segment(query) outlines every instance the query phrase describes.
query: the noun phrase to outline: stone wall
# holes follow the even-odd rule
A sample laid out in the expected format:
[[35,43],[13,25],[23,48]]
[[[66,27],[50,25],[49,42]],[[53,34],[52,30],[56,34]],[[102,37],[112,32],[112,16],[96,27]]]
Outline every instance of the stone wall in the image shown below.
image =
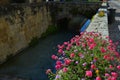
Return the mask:
[[[42,2],[44,3],[40,3],[24,4],[15,4],[9,5],[5,7],[1,6],[0,9],[0,62],[4,62],[8,56],[13,55],[14,55],[21,50],[28,46],[29,42],[34,38],[32,37],[41,37],[41,34],[46,31],[46,30],[51,23],[56,24],[57,22],[58,17],[62,17],[66,16],[69,17],[69,14],[76,15],[84,14],[86,15],[85,16],[89,15],[89,14],[85,14],[86,13],[90,11],[93,12],[97,10],[100,6],[101,3],[94,3],[94,6],[93,3],[74,3],[76,2],[70,3],[57,2],[51,3],[46,3]],[[78,13],[80,12],[85,12],[83,13]],[[42,0],[38,0],[40,1]],[[61,14],[63,15],[60,15]]]
[[49,15],[49,12],[46,11],[46,6],[42,5],[21,5],[23,6],[19,5],[9,5],[11,6],[4,7],[0,7],[0,12],[1,10],[0,15],[0,62],[1,62],[5,61],[8,56],[10,55],[14,55],[19,51],[24,48],[28,46],[29,42],[31,41],[33,37],[40,37],[43,32],[45,32],[50,22],[50,18],[51,19]]
[[90,18],[94,15],[92,14],[96,14],[97,9],[98,10],[102,3],[100,2],[53,2],[55,3],[51,2],[49,2],[47,3],[50,10],[53,23],[56,22],[61,19],[66,17],[70,19],[71,19],[75,16],[82,16],[80,15],[87,17],[85,18]]

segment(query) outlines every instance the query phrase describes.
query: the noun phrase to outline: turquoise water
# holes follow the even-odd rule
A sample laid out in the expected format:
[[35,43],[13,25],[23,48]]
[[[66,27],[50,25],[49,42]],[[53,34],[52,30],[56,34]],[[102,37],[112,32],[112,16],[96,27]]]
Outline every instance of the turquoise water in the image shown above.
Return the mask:
[[53,71],[54,69],[54,62],[51,58],[51,55],[57,53],[57,47],[55,47],[59,44],[61,44],[65,41],[67,41],[75,35],[74,33],[66,32],[60,32],[54,35],[49,36],[43,39],[40,39],[38,44],[36,46],[32,47],[29,48],[21,52],[21,53],[10,59],[5,63],[1,65],[0,66],[0,74],[9,75],[25,78],[27,78],[31,80],[48,80],[47,75],[45,73],[46,69],[51,68]]

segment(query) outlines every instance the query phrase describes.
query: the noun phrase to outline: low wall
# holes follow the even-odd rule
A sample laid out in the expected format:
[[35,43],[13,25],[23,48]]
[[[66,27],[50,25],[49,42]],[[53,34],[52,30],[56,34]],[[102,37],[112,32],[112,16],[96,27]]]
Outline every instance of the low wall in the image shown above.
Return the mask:
[[[90,24],[86,30],[88,32],[92,31],[97,32],[98,32],[102,33],[102,37],[105,38],[107,36],[109,36],[108,29],[108,21],[107,12],[107,8],[101,8],[97,11],[103,10],[101,11],[105,11],[105,16],[101,17],[98,16],[98,13],[96,13],[96,16],[95,14]],[[107,6],[107,4],[105,3],[103,3],[102,6]]]
[[9,5],[11,6],[4,7],[0,7],[0,63],[4,62],[9,55],[14,55],[19,51],[24,48],[28,46],[29,42],[31,41],[33,37],[40,37],[43,32],[45,32],[48,27],[49,23],[50,23],[51,19],[49,15],[49,12],[47,12],[46,7],[47,6],[41,5],[21,5],[23,6],[19,5]]

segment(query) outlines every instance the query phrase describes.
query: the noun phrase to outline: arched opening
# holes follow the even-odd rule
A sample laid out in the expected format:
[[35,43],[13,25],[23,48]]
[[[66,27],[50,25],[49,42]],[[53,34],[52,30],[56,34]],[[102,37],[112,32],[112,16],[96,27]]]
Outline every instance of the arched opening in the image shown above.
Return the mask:
[[57,22],[57,26],[61,28],[61,30],[68,30],[68,26],[70,19],[67,17],[63,17],[65,18],[58,19]]
[[68,25],[68,29],[71,31],[80,32],[80,30],[84,24],[87,20],[88,19],[83,16],[79,16],[81,15],[77,16],[74,16],[70,21]]

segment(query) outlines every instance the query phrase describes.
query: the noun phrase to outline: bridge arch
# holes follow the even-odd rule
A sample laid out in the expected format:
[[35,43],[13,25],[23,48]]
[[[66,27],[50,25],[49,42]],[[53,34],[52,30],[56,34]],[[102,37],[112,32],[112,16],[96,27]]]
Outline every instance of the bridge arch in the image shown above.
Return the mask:
[[83,25],[87,20],[87,18],[83,16],[79,15],[71,16],[73,15],[67,15],[69,16],[65,16],[57,19],[57,26],[64,30],[72,31],[79,32],[79,31]]
[[58,26],[64,29],[68,29],[76,31],[80,29],[81,27],[85,22],[86,21],[88,20],[86,19],[91,19],[93,15],[97,12],[97,10],[101,5],[101,3],[99,2],[95,3],[81,2],[76,2],[78,3],[72,2],[48,2],[47,5],[47,10],[49,11],[52,18],[52,22]]

